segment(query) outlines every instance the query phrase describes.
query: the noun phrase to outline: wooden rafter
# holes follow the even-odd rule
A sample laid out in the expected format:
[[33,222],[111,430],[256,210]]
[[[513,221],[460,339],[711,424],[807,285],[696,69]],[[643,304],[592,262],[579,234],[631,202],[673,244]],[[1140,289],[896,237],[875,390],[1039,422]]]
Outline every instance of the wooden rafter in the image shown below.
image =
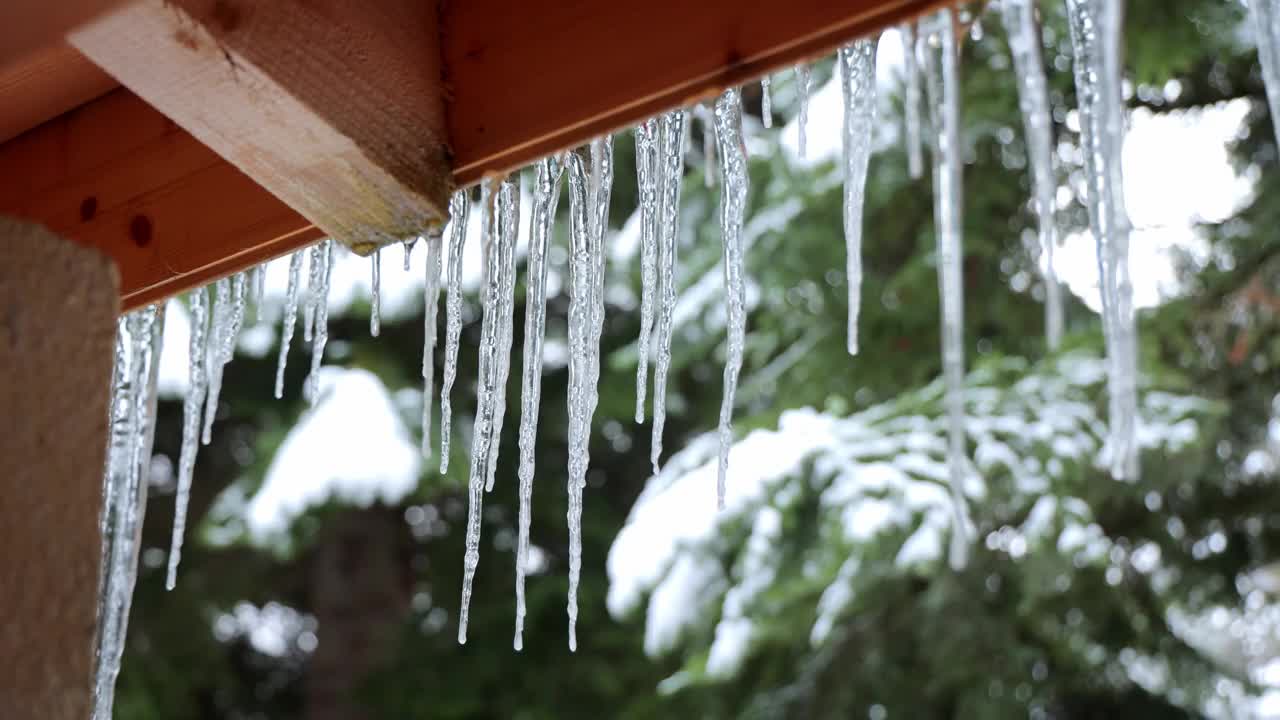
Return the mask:
[[[711,0],[693,4],[678,0],[602,3],[585,0],[445,0],[440,6],[440,50],[444,77],[445,121],[452,153],[452,182],[465,186],[490,173],[503,173],[590,138],[828,52],[843,43],[949,3],[945,0]],[[261,154],[238,152],[234,140],[204,131],[196,136],[215,139],[217,154],[188,134],[216,98],[184,89],[177,104],[151,93],[185,130],[126,90],[118,90],[0,146],[0,212],[36,219],[58,232],[106,250],[120,265],[123,305],[128,310],[304,246],[322,234],[311,220],[343,203],[330,192],[320,210],[287,191],[278,196],[302,212],[296,212],[257,183],[279,192],[278,168],[260,166]],[[119,72],[146,60],[147,47],[117,48],[131,31],[127,22],[98,35],[80,35],[77,41]],[[181,5],[209,8],[254,0],[185,0]],[[116,13],[136,11],[161,0],[134,0]],[[290,127],[287,117],[274,134],[287,140]],[[404,0],[379,0],[388,8]]]

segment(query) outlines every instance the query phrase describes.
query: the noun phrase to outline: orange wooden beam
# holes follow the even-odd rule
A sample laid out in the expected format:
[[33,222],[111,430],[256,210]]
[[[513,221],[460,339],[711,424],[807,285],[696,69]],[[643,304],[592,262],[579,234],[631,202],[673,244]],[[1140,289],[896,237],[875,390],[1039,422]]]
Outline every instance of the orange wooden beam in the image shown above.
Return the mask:
[[[950,3],[955,0],[705,0],[696,4],[675,0],[604,3],[588,0],[452,0],[441,3],[440,32],[454,182],[467,186],[489,173],[509,172],[542,157],[730,87],[829,52],[841,44]],[[121,89],[0,146],[0,211],[41,221],[57,232],[101,248],[115,258],[121,270],[123,307],[129,309],[188,289],[306,245],[323,234],[314,225],[138,98]]]

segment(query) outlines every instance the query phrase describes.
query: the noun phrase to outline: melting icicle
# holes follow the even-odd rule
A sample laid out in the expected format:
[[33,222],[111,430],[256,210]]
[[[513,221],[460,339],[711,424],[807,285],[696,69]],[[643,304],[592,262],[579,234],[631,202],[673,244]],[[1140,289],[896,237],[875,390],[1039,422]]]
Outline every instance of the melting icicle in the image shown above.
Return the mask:
[[590,182],[580,151],[567,154],[566,160],[569,177],[570,203],[570,303],[568,320],[569,362],[568,412],[569,416],[568,439],[569,447],[567,487],[569,500],[567,514],[570,543],[568,610],[570,631],[569,640],[570,648],[576,650],[577,586],[581,563],[581,519],[586,472],[589,461],[589,396],[586,388],[591,370],[591,341],[593,333],[595,260],[592,241]]
[[1105,0],[1068,0],[1068,19],[1074,51],[1074,75],[1080,106],[1081,141],[1085,164],[1086,192],[1091,231],[1096,239],[1105,337],[1108,355],[1110,436],[1108,446],[1111,471],[1116,479],[1132,479],[1138,475],[1138,447],[1135,437],[1137,414],[1136,381],[1136,332],[1128,261],[1130,225],[1124,203],[1121,158],[1125,121],[1121,84],[1122,3]]
[[312,260],[319,263],[320,269],[316,286],[313,291],[315,307],[313,322],[314,330],[310,373],[305,383],[304,393],[311,406],[315,406],[319,398],[319,373],[328,339],[328,298],[331,284],[333,239],[326,238],[317,244],[318,256],[314,255]]
[[370,332],[371,336],[376,337],[380,334],[380,248],[371,254],[371,299]]
[[657,289],[656,285],[658,232],[658,190],[659,136],[660,120],[653,118],[635,127],[637,177],[638,181],[639,207],[641,218],[641,321],[637,345],[637,363],[635,419],[636,423],[643,423],[648,379],[648,363]]
[[303,338],[305,342],[312,342],[315,328],[315,317],[316,309],[319,303],[319,295],[325,272],[323,250],[319,243],[310,248],[309,259],[308,286],[304,306]]
[[215,419],[220,391],[223,365],[222,360],[222,347],[229,332],[231,321],[231,289],[229,279],[223,278],[215,282],[215,298],[212,311],[212,319],[209,342],[207,346],[207,395],[204,410],[204,421],[201,442],[207,446],[211,441],[212,426]]
[[942,342],[944,379],[946,387],[945,403],[948,417],[948,453],[949,487],[953,505],[953,536],[950,551],[950,563],[957,571],[967,565],[970,542],[967,509],[963,493],[963,483],[967,466],[967,456],[964,423],[964,346],[962,265],[963,261],[962,210],[962,151],[959,145],[959,86],[954,21],[951,11],[942,9],[936,14],[929,45],[937,47],[926,52],[926,72],[933,131],[935,223],[938,247],[937,263],[942,311]]
[[847,256],[848,309],[847,350],[852,356],[858,353],[858,321],[860,309],[862,276],[862,261],[861,254],[865,192],[876,105],[876,41],[863,39],[839,49],[838,57],[841,74],[844,113],[843,140],[844,178],[843,219]]
[[812,71],[811,67],[806,64],[798,64],[795,69],[799,97],[798,130],[798,154],[801,159],[806,157],[808,109]]
[[451,426],[451,411],[450,394],[456,377],[457,363],[462,325],[462,305],[463,301],[461,283],[462,256],[466,235],[466,229],[470,204],[465,190],[458,190],[452,196],[450,202],[450,219],[449,256],[447,274],[447,321],[444,375],[441,392],[440,463],[440,474],[446,474],[449,466]]
[[290,345],[295,330],[301,269],[304,256],[302,251],[297,251],[291,256],[288,277],[280,346],[274,392],[275,399],[281,399],[283,395],[284,377]]
[[426,238],[427,254],[425,265],[424,296],[424,342],[421,374],[423,379],[422,439],[421,450],[424,458],[430,458],[432,453],[430,438],[431,432],[431,413],[433,405],[435,368],[434,355],[438,332],[438,312],[444,239],[438,230]]
[[457,642],[465,644],[473,579],[478,566],[484,493],[495,418],[498,372],[496,368],[502,331],[498,318],[503,304],[501,296],[503,279],[502,264],[503,260],[502,235],[495,227],[499,213],[495,212],[495,180],[488,178],[481,184],[481,225],[485,272],[482,287],[483,314],[479,354],[476,408],[468,487],[469,499],[464,561],[464,573]]
[[675,273],[677,257],[681,187],[684,170],[683,147],[687,118],[682,111],[676,110],[662,116],[658,164],[658,238],[657,301],[658,309],[656,347],[657,360],[654,375],[654,402],[651,447],[651,462],[655,475],[659,470],[659,462],[662,450],[662,438],[665,422],[666,383],[670,367],[674,312],[677,292]]
[[613,176],[613,155],[612,136],[607,135],[592,141],[590,148],[592,163],[592,231],[593,255],[596,261],[593,279],[593,317],[591,351],[591,381],[588,387],[590,401],[588,419],[588,430],[598,402],[598,382],[600,371],[600,344],[602,335],[605,306],[604,301],[605,261],[604,242],[607,229]]
[[1249,5],[1254,24],[1260,62],[1275,134],[1280,145],[1280,0],[1249,0]]
[[770,89],[770,78],[766,75],[761,78],[761,110],[763,126],[767,129],[772,127],[772,103]]
[[516,619],[513,645],[516,650],[522,650],[525,613],[525,575],[528,559],[531,505],[542,374],[542,362],[546,315],[547,252],[559,198],[559,188],[563,167],[556,158],[545,158],[538,163],[534,190],[528,258],[521,414],[519,433],[519,497],[518,538],[516,562]]
[[[155,428],[156,391],[165,317],[163,307],[154,305],[128,315],[121,322],[122,332],[117,334],[111,398],[110,441],[104,475],[104,502],[100,522],[103,543],[101,560],[92,708],[92,720],[111,720],[116,678],[120,668],[137,569],[141,529],[145,512],[148,484],[146,473],[150,466]],[[128,335],[128,353],[124,338]]]
[[921,96],[920,75],[917,59],[917,45],[914,24],[906,23],[898,27],[903,46],[904,100],[904,119],[909,175],[913,179],[920,179],[923,175],[922,136],[920,112]]
[[173,530],[166,582],[166,590],[174,589],[185,528],[186,515],[198,446],[202,406],[205,400],[209,313],[207,288],[200,288],[189,294],[190,326],[189,355],[190,359],[188,391],[184,400],[184,420],[177,481]]
[[498,325],[495,336],[498,344],[494,356],[496,379],[493,418],[487,468],[486,492],[492,491],[495,483],[501,433],[504,422],[506,406],[506,388],[509,380],[511,348],[513,343],[515,270],[514,254],[518,231],[520,191],[518,181],[508,179],[501,184],[496,198],[493,225],[495,229],[493,240],[499,246],[499,300],[497,321]]
[[1054,202],[1057,188],[1053,168],[1053,145],[1050,106],[1041,50],[1041,34],[1035,15],[1035,0],[1003,0],[1003,16],[1018,81],[1019,105],[1023,119],[1039,233],[1039,248],[1046,292],[1046,336],[1049,349],[1056,350],[1060,343],[1063,325],[1063,313],[1060,288],[1056,276],[1053,257],[1057,234],[1054,216]]
[[729,450],[733,439],[731,422],[737,382],[742,363],[745,337],[745,263],[742,233],[749,187],[746,150],[742,134],[741,98],[738,89],[730,89],[721,95],[715,106],[716,132],[724,173],[720,213],[720,226],[723,244],[723,257],[727,307],[727,342],[723,397],[719,420],[719,464],[717,484],[717,508],[724,508]]

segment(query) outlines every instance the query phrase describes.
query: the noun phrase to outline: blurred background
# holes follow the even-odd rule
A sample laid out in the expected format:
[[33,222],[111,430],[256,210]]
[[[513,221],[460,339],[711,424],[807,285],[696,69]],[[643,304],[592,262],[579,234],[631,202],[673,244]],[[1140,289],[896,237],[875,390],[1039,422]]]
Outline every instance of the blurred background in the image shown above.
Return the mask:
[[[1136,482],[1118,483],[1097,467],[1107,418],[1095,260],[1085,209],[1069,39],[1060,1],[1041,4],[1056,137],[1060,274],[1069,288],[1065,347],[1047,354],[1026,154],[1007,42],[994,4],[970,26],[963,48],[967,406],[971,475],[965,487],[975,544],[965,570],[947,567],[953,525],[946,496],[934,231],[929,179],[909,179],[902,134],[902,39],[886,32],[879,45],[880,119],[868,185],[860,356],[847,356],[840,160],[841,99],[830,59],[815,65],[806,154],[798,153],[797,86],[791,72],[773,75],[774,129],[762,128],[758,86],[745,87],[751,187],[747,225],[748,332],[725,511],[715,512],[715,427],[722,391],[724,316],[716,188],[704,184],[700,122],[694,122],[681,213],[680,284],[662,474],[650,472],[650,425],[633,422],[640,279],[632,134],[617,134],[600,399],[591,441],[577,653],[567,651],[566,406],[566,198],[553,240],[524,650],[512,651],[524,272],[518,280],[513,361],[496,489],[487,498],[468,644],[456,644],[480,307],[472,291],[466,305],[449,474],[420,456],[423,247],[402,272],[399,247],[382,251],[382,336],[369,337],[369,261],[341,255],[334,269],[330,337],[317,408],[301,399],[310,346],[294,338],[282,401],[272,398],[287,261],[271,264],[267,297],[227,370],[211,445],[201,448],[177,590],[163,591],[186,372],[188,320],[181,301],[170,302],[158,433],[140,572],[115,711],[124,720],[200,718],[1051,718],[1280,717],[1280,489],[1276,482],[1280,405],[1280,167],[1246,7],[1234,0],[1130,0],[1125,93],[1132,113],[1123,156],[1141,341],[1143,474]],[[473,292],[481,270],[474,211],[463,280]],[[531,199],[525,194],[520,249],[523,253]]]

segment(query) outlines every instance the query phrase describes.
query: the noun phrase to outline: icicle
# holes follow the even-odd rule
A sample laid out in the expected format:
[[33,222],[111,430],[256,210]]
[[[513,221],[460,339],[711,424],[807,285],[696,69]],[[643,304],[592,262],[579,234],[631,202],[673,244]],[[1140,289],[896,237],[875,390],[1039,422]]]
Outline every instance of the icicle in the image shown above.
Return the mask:
[[1035,0],[1003,0],[1003,19],[1008,36],[1018,84],[1019,104],[1023,119],[1029,163],[1031,169],[1033,196],[1038,219],[1039,243],[1046,293],[1046,336],[1049,349],[1056,350],[1060,344],[1063,322],[1061,294],[1054,266],[1053,256],[1057,233],[1054,217],[1054,203],[1057,190],[1053,166],[1052,125],[1047,86],[1041,50],[1041,34],[1035,15]]
[[297,251],[291,256],[289,270],[278,362],[274,393],[276,400],[283,397],[284,376],[290,345],[294,332],[298,307],[298,298],[301,269],[304,256],[302,251]]
[[595,260],[592,240],[590,183],[580,151],[566,155],[570,194],[570,302],[568,321],[569,348],[568,427],[569,450],[567,488],[569,497],[567,515],[570,545],[568,609],[570,649],[576,651],[577,587],[581,564],[581,520],[586,473],[589,460],[589,396],[586,388],[591,372],[591,341],[593,334]]
[[468,488],[469,501],[461,608],[459,618],[458,643],[465,644],[472,584],[478,563],[484,492],[490,456],[489,447],[492,442],[496,408],[498,374],[497,367],[502,331],[498,317],[502,307],[503,261],[502,234],[495,226],[499,221],[495,208],[497,180],[486,178],[481,185],[481,223],[485,273],[482,287],[483,313],[479,354],[476,408]]
[[806,157],[808,109],[812,71],[811,67],[806,64],[795,65],[795,70],[799,96],[798,131],[798,154],[801,159]]
[[450,202],[450,221],[449,256],[447,274],[447,321],[444,375],[441,392],[440,463],[440,474],[446,474],[449,466],[451,426],[451,411],[450,394],[456,377],[457,363],[462,325],[462,305],[463,301],[461,283],[462,256],[466,235],[466,229],[470,205],[465,189],[454,192]]
[[848,308],[847,349],[852,356],[858,353],[858,320],[860,309],[862,274],[861,253],[865,191],[876,105],[876,40],[863,39],[841,48],[837,54],[841,73],[844,114],[843,137],[844,175],[843,219],[847,256]]
[[424,298],[424,337],[423,356],[421,373],[423,381],[422,438],[421,450],[424,458],[430,458],[432,454],[430,438],[431,432],[431,413],[433,405],[435,370],[434,353],[437,341],[439,296],[441,277],[443,246],[444,240],[439,230],[426,237],[427,255],[425,263]]
[[204,411],[204,421],[201,442],[207,446],[211,441],[212,426],[216,416],[220,392],[223,367],[223,345],[229,332],[231,323],[231,291],[229,279],[223,278],[215,282],[215,300],[213,304],[209,343],[207,345],[207,374],[208,378],[207,395]]
[[315,317],[316,309],[319,303],[319,294],[325,271],[323,255],[324,251],[318,243],[310,248],[309,259],[308,286],[304,306],[303,338],[305,342],[312,343],[315,327]]
[[411,236],[403,240],[402,243],[404,251],[403,260],[403,269],[406,273],[410,271],[411,252],[417,240],[416,237]]
[[[103,544],[98,595],[98,622],[95,633],[95,660],[91,719],[111,720],[115,683],[120,668],[137,569],[141,529],[145,512],[148,483],[147,472],[150,465],[155,428],[156,391],[165,317],[163,306],[153,305],[129,315],[120,323],[124,332],[117,333],[115,363],[111,396],[111,438],[104,474],[104,501],[100,523]],[[127,355],[124,342],[126,333],[130,342]]]
[[198,446],[202,406],[205,400],[209,313],[207,288],[200,288],[189,294],[190,328],[189,355],[190,359],[188,391],[184,400],[184,420],[178,472],[173,530],[166,583],[166,589],[171,590],[175,587],[177,568],[180,560],[188,501]]
[[648,365],[656,293],[658,214],[659,119],[653,118],[639,125],[635,129],[639,206],[641,217],[641,321],[637,345],[637,363],[635,419],[636,423],[643,423],[648,379]]
[[371,298],[370,335],[377,338],[380,332],[380,248],[371,255]]
[[768,129],[772,127],[772,103],[770,89],[770,79],[768,75],[761,77],[761,110],[763,126]]
[[1280,145],[1280,0],[1249,0],[1248,4],[1253,18],[1259,57],[1274,130],[1278,145]]
[[962,192],[963,157],[959,142],[959,86],[954,21],[951,11],[943,9],[936,14],[929,45],[937,47],[926,52],[926,72],[933,132],[935,224],[938,248],[937,263],[942,311],[942,350],[948,424],[948,455],[949,483],[954,515],[950,563],[957,571],[967,565],[970,544],[967,508],[963,493],[963,484],[967,466],[967,455],[964,425],[964,370]]
[[720,445],[717,487],[717,508],[724,508],[729,450],[733,439],[731,421],[738,376],[741,369],[745,337],[745,261],[742,235],[749,185],[746,150],[742,134],[741,99],[738,89],[730,89],[721,95],[715,106],[716,132],[724,173],[720,212],[727,313],[727,335],[723,398],[719,418],[719,437]]
[[906,23],[898,27],[902,41],[904,62],[903,66],[904,80],[904,119],[909,175],[913,179],[920,179],[923,175],[923,168],[920,109],[921,99],[920,75],[917,59],[917,46],[915,28],[912,23]]
[[256,318],[258,322],[263,322],[263,312],[265,301],[266,263],[260,263],[251,270],[251,299],[256,308]]
[[1074,73],[1080,108],[1081,141],[1085,164],[1086,191],[1090,224],[1097,246],[1104,329],[1108,355],[1110,436],[1108,446],[1111,471],[1116,479],[1134,479],[1138,472],[1138,448],[1135,436],[1137,416],[1136,379],[1136,332],[1128,261],[1130,225],[1124,203],[1121,158],[1125,119],[1121,87],[1122,4],[1105,0],[1067,0],[1068,18],[1075,58]]
[[613,177],[613,155],[612,136],[606,135],[591,142],[590,149],[592,164],[592,191],[591,206],[593,211],[592,226],[592,252],[596,262],[593,277],[593,317],[591,351],[591,381],[588,386],[589,398],[588,430],[598,402],[598,383],[600,371],[600,345],[602,336],[605,307],[604,299],[605,263],[604,241],[607,230]]
[[559,198],[559,188],[563,167],[556,158],[545,158],[538,163],[534,190],[528,258],[521,414],[519,433],[519,497],[518,538],[516,562],[516,619],[513,645],[516,650],[522,650],[524,619],[526,614],[525,591],[525,576],[528,559],[532,488],[534,479],[537,426],[540,408],[543,345],[545,334],[546,305],[547,253]]
[[715,185],[716,167],[716,148],[714,130],[714,113],[706,104],[698,105],[698,114],[702,124],[703,132],[703,153],[704,167],[703,171],[705,188],[712,189]]
[[312,263],[318,262],[320,267],[317,284],[313,291],[315,306],[311,364],[310,372],[304,386],[304,393],[311,406],[315,406],[319,398],[319,374],[328,338],[328,298],[330,289],[332,268],[332,239],[326,238],[317,244],[318,255],[313,254]]
[[687,119],[683,111],[676,110],[663,115],[658,156],[658,237],[657,302],[658,308],[656,347],[657,360],[654,375],[654,403],[651,448],[651,462],[655,475],[658,471],[666,413],[666,384],[670,366],[674,313],[677,291],[675,273],[677,257],[681,187],[684,170],[683,147]]
[[520,190],[518,179],[514,181],[508,179],[501,184],[496,198],[493,224],[495,231],[493,238],[499,249],[499,302],[495,337],[498,344],[494,356],[496,379],[494,395],[494,408],[487,471],[486,492],[492,491],[495,483],[501,433],[504,422],[506,406],[506,388],[509,380],[511,348],[513,342],[515,271],[514,253],[518,232]]

